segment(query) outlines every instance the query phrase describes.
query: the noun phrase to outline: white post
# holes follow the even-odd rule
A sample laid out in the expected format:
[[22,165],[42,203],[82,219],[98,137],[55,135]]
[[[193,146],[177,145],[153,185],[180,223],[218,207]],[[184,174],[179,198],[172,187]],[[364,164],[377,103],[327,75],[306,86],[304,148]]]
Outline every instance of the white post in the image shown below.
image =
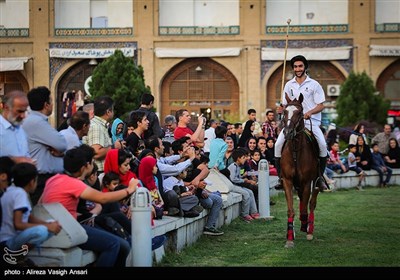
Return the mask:
[[132,246],[131,250],[132,256],[132,266],[137,267],[152,267],[152,238],[151,215],[151,201],[150,194],[147,188],[143,187],[139,187],[136,191],[131,198],[131,208],[132,216],[131,220],[132,228],[131,242]]
[[268,162],[266,159],[262,159],[259,163],[258,168],[258,190],[259,202],[258,209],[259,207],[260,218],[269,219],[273,219],[273,216],[270,216],[270,209],[269,180],[269,167]]

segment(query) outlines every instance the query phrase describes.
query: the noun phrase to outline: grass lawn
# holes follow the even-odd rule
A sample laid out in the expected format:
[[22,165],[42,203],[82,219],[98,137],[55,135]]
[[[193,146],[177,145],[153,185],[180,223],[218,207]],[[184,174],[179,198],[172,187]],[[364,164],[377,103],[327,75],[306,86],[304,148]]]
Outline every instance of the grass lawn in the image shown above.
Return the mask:
[[400,224],[399,220],[400,208],[400,186],[381,189],[374,187],[367,188],[362,192],[353,189],[319,194],[315,216],[315,223],[314,240],[306,241],[306,234],[300,231],[300,224],[298,210],[298,201],[295,200],[296,207],[295,228],[296,234],[295,247],[291,249],[284,248],[285,243],[287,218],[286,213],[286,203],[283,193],[274,198],[276,205],[271,207],[271,215],[275,217],[272,221],[258,220],[249,224],[237,219],[229,225],[222,228],[225,234],[217,237],[203,235],[198,242],[179,253],[167,252],[166,257],[158,266],[167,267],[297,267],[400,267]]

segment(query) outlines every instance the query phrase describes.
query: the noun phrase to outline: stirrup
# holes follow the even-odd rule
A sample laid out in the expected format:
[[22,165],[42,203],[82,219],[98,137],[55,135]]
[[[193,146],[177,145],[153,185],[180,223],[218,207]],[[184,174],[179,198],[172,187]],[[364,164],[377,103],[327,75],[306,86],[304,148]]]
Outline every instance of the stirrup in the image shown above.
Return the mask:
[[321,177],[318,177],[317,181],[316,186],[319,190],[320,192],[324,192],[326,190],[331,190],[329,186],[323,177],[324,176],[319,176]]

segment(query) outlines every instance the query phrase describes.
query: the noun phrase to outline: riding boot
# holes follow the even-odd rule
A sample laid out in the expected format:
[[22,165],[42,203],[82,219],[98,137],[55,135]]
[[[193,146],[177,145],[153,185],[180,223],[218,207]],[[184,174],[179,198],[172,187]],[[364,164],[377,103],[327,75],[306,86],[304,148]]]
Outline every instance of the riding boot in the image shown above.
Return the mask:
[[321,192],[329,188],[326,183],[323,175],[325,172],[326,165],[327,161],[327,157],[319,157],[320,166],[320,174],[318,182],[318,186],[317,186]]
[[281,176],[281,171],[280,160],[281,158],[276,157],[275,160],[275,166],[277,170],[278,176],[278,181],[276,185],[273,187],[277,190],[282,190],[283,188],[283,186]]

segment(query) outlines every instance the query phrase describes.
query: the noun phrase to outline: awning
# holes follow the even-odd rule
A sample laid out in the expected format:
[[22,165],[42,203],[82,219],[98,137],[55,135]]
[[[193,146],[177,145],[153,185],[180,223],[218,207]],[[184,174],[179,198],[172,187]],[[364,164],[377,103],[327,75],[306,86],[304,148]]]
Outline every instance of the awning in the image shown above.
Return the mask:
[[370,49],[369,55],[372,56],[400,56],[400,46],[390,45],[382,46],[384,45],[370,45],[371,51]]
[[[345,46],[343,47],[319,48],[297,48],[295,49],[291,48],[287,49],[286,59],[289,60],[293,57],[297,55],[303,55],[309,60],[325,61],[332,60],[344,60],[349,59],[352,46]],[[268,48],[264,47],[262,50],[262,60],[279,61],[284,59],[284,49],[280,48]]]
[[15,71],[24,70],[24,63],[25,63],[30,59],[27,57],[11,57],[7,58],[0,58],[0,72],[11,71]]
[[240,55],[241,48],[155,48],[155,53],[158,58],[181,58],[204,57],[215,57],[236,56]]
[[[55,58],[79,59],[106,58],[114,54],[114,53],[117,48],[99,49],[78,49],[56,48],[51,48],[49,51],[49,56]],[[118,48],[123,52],[124,56],[129,57],[133,57],[134,55],[135,48]]]

